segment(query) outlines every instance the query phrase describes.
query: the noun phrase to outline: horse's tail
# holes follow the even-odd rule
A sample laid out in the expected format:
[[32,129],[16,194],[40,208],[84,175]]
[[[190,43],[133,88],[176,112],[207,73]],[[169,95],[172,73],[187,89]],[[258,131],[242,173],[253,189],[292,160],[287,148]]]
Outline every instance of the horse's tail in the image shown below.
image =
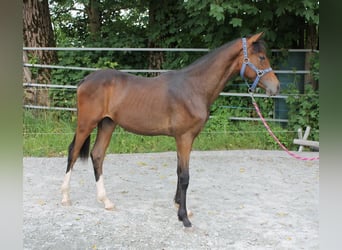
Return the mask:
[[[82,160],[87,160],[89,156],[90,140],[90,135],[89,135],[83,144],[80,151],[79,156],[81,159]],[[75,135],[72,142],[69,146],[69,157],[71,157],[75,142],[76,134]]]

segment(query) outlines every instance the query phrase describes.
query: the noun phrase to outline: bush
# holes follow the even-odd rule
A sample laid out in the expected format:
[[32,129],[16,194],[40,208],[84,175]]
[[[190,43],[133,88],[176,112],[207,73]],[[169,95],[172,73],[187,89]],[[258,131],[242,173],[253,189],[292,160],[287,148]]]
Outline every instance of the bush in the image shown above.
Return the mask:
[[294,85],[290,85],[290,86],[286,92],[290,95],[289,96],[286,101],[288,105],[289,109],[289,120],[288,127],[289,129],[298,130],[299,127],[305,129],[306,125],[311,127],[311,131],[310,135],[312,140],[319,141],[319,99],[318,92],[314,90],[311,84],[305,84],[304,94],[300,94],[298,90]]

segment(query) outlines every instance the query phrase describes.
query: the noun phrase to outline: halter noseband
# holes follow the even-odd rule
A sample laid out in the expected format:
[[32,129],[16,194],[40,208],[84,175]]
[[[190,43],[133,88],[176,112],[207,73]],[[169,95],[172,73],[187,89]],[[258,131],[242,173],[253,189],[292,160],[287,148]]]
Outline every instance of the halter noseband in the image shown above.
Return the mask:
[[244,75],[246,68],[247,65],[251,67],[256,73],[257,76],[256,77],[251,87],[248,84],[246,80],[246,82],[249,87],[249,92],[254,92],[257,85],[261,77],[265,74],[273,70],[271,69],[273,68],[268,68],[263,70],[259,69],[252,63],[250,61],[248,57],[247,47],[247,43],[246,38],[242,38],[243,49],[244,57],[242,67],[240,71],[240,75],[242,79],[244,79]]

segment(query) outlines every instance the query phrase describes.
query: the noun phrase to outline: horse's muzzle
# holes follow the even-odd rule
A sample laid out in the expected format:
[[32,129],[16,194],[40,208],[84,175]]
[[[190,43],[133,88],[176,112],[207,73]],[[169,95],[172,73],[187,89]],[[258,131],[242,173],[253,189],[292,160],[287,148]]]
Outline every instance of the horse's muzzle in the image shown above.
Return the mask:
[[[275,96],[279,94],[280,90],[280,83],[278,82],[279,83],[275,85],[273,84],[267,84],[266,87],[267,85],[266,90],[266,94],[269,96]],[[272,86],[269,86],[270,85]]]

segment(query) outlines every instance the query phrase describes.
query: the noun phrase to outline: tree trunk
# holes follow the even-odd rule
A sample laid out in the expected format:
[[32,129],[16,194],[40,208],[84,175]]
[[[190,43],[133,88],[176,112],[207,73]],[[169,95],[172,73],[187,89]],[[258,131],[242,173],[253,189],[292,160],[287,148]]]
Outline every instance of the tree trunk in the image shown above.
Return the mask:
[[[35,88],[31,87],[26,87],[24,91],[24,104],[34,104],[35,96],[36,93]],[[23,67],[23,82],[26,83],[31,83],[32,81],[32,75],[31,71],[29,67]],[[27,53],[26,51],[23,51],[23,63],[27,63],[29,62],[28,58]]]
[[[24,46],[29,47],[54,47],[56,46],[51,23],[48,0],[23,0],[23,34]],[[39,50],[35,51],[29,51],[27,57],[37,63],[49,65],[54,64],[57,60],[57,55],[55,51],[44,51]],[[40,68],[35,76],[31,74],[32,79],[40,83],[50,83],[51,73],[50,69]],[[48,93],[47,89],[41,89],[43,90],[36,91],[34,96],[32,102],[39,105],[48,105],[49,103]]]
[[94,42],[100,38],[99,33],[100,35],[101,24],[100,13],[98,3],[98,1],[94,0],[89,0],[89,4],[85,6],[86,12],[88,16],[88,24],[90,35]]
[[[305,48],[307,49],[314,50],[318,49],[318,34],[316,25],[312,24],[308,24],[306,29]],[[318,81],[314,79],[313,75],[311,74],[306,74],[304,79],[305,83],[310,83],[315,90],[318,89]],[[311,68],[311,60],[314,55],[315,52],[307,52],[305,58],[305,70],[310,70]]]
[[[158,11],[163,11],[163,6],[166,6],[166,4],[159,0],[150,0],[149,7],[149,22],[148,26],[150,34],[149,36],[148,47],[151,48],[156,48],[161,47],[161,41],[162,37],[160,36],[159,28],[161,24],[162,18],[163,20],[162,14],[159,14],[159,20],[157,20],[157,17]],[[163,52],[159,51],[150,51],[149,54],[149,69],[158,70],[162,69],[162,65],[164,61],[164,56]],[[150,76],[155,76],[159,74],[160,73],[151,73]],[[155,34],[159,33],[158,35]]]

